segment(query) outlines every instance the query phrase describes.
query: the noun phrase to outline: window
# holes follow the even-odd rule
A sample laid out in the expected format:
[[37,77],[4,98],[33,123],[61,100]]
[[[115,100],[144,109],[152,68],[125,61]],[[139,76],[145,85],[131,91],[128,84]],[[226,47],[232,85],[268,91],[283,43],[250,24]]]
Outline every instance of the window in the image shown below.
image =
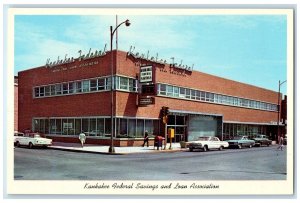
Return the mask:
[[90,84],[89,86],[90,81],[89,80],[85,80],[83,81],[82,82],[82,92],[89,92],[89,88]]
[[40,97],[43,97],[45,92],[45,87],[40,87]]
[[58,95],[62,94],[62,85],[60,84],[56,84],[55,87],[55,94]]
[[55,89],[55,85],[51,85],[50,87],[50,91],[51,95],[55,95],[56,94]]
[[136,120],[134,119],[129,119],[128,122],[128,136],[131,137],[135,137],[136,133]]
[[91,118],[89,124],[89,131],[88,136],[97,136],[96,125],[96,118]]
[[90,91],[97,91],[97,79],[93,79],[91,80],[90,81]]
[[34,89],[34,93],[35,97],[39,97],[39,87],[35,87]]
[[105,135],[109,135],[110,137],[111,131],[111,119],[109,118],[105,118]]
[[62,87],[63,85],[63,94],[68,94],[68,83],[63,83]]
[[97,132],[99,136],[104,136],[104,118],[97,118]]
[[50,86],[45,86],[45,96],[50,96]]
[[196,91],[195,90],[191,90],[191,99],[195,100],[196,98]]
[[159,94],[162,95],[166,95],[166,85],[164,84],[159,84]]
[[129,90],[128,78],[123,77],[119,77],[120,81],[120,87],[118,87],[122,90]]
[[201,96],[201,92],[200,91],[196,91],[196,100],[200,100]]
[[70,94],[75,93],[75,83],[71,82],[69,84],[69,92]]
[[80,80],[79,82],[74,83],[76,84],[76,93],[82,92],[82,85]]
[[179,88],[177,87],[175,87],[173,88],[174,92],[174,97],[179,97]]
[[102,91],[100,90],[105,90],[105,78],[99,78],[98,81],[98,90],[99,90]]
[[200,99],[203,101],[205,101],[205,92],[201,91],[200,94]]
[[189,99],[191,98],[191,90],[190,89],[186,89],[186,98]]
[[180,88],[179,97],[181,98],[185,98],[185,90],[186,92],[185,88]]
[[[137,92],[137,80],[133,79],[129,79],[129,91]],[[156,95],[156,90],[154,90],[154,91]]]
[[79,135],[81,132],[81,119],[75,119],[75,135]]
[[173,86],[167,85],[167,96],[174,96],[173,91]]
[[111,77],[107,78],[106,79],[106,88],[107,90],[111,90]]
[[119,137],[127,137],[127,121],[129,120],[121,118],[117,120],[119,121],[119,123],[117,131],[118,131],[117,134]]

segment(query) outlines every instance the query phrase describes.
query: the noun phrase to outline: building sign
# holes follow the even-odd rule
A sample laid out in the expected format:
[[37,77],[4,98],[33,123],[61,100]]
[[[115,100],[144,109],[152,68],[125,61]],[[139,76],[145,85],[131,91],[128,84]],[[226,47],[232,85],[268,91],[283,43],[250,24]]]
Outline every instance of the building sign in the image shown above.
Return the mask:
[[155,104],[155,99],[156,98],[147,96],[143,97],[144,96],[139,96],[138,101],[138,106],[144,106],[151,105]]
[[144,66],[140,68],[140,81],[139,81],[140,83],[153,82],[153,73],[152,71],[153,67],[151,66]]
[[[94,58],[106,55],[106,47],[107,45],[105,43],[104,49],[99,51],[97,50],[94,52],[93,53],[91,48],[90,48],[88,53],[84,54],[83,54],[82,50],[80,50],[78,51],[79,55],[77,59],[79,60],[77,61],[83,61],[85,60]],[[77,58],[72,57],[68,57],[68,56],[66,53],[64,58],[57,57],[57,60],[51,62],[49,57],[46,61],[45,67],[50,68],[52,68],[56,66],[70,63],[75,62],[75,59]]]

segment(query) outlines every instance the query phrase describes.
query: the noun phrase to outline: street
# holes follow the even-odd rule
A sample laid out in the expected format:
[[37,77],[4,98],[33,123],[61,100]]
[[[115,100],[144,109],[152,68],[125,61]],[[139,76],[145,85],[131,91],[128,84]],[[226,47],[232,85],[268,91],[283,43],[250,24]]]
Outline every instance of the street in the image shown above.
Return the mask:
[[222,151],[210,151],[206,152],[198,151],[193,152],[185,151],[181,152],[116,155],[81,153],[48,149],[42,149],[14,148],[14,174],[15,180],[286,180],[287,162],[286,148],[282,151],[277,150],[276,146],[269,147],[259,147],[240,149],[226,149]]

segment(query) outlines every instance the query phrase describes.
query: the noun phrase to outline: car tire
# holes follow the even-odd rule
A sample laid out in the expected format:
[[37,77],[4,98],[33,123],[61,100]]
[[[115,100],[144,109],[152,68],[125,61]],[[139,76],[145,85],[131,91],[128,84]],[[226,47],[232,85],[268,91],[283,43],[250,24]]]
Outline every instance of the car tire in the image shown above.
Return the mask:
[[241,149],[242,149],[242,144],[238,144],[238,148]]
[[205,145],[203,148],[204,153],[205,152],[208,151],[208,147]]
[[193,148],[189,148],[189,151],[192,152],[193,152]]
[[16,143],[17,148],[18,147],[20,147],[20,144],[18,140]]
[[249,146],[249,148],[252,148],[253,147],[251,143]]
[[225,148],[222,146],[220,146],[219,149],[221,151]]
[[30,142],[28,146],[30,150],[31,149],[33,148],[33,144]]

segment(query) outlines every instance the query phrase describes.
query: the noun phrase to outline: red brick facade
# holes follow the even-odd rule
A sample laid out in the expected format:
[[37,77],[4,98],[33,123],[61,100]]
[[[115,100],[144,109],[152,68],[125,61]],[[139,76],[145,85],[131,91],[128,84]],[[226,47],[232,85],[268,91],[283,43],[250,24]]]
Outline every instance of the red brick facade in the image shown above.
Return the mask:
[[[110,92],[93,92],[71,95],[66,95],[42,98],[34,98],[33,87],[38,86],[92,78],[110,75],[110,64],[111,56],[109,51],[105,56],[98,57],[80,62],[77,58],[74,62],[49,68],[44,66],[20,72],[19,73],[19,91],[18,95],[19,113],[19,130],[32,129],[32,119],[36,117],[73,117],[96,116],[110,116]],[[153,64],[155,83],[163,83],[183,87],[201,90],[221,94],[271,103],[276,105],[278,97],[277,92],[272,91],[246,84],[195,71],[185,74],[175,71],[175,73],[168,63],[164,65],[141,59],[136,59],[125,52],[119,51],[114,53],[114,67],[117,66],[114,70],[114,74],[127,77],[136,78],[139,74],[140,66],[144,64],[149,65]],[[243,123],[260,123],[264,124],[269,123],[276,122],[277,118],[277,112],[261,110],[218,104],[196,101],[184,100],[159,96],[155,96],[155,105],[150,105],[146,107],[139,107],[136,105],[137,101],[137,93],[131,93],[119,91],[114,91],[115,105],[114,107],[116,116],[140,117],[159,118],[160,111],[163,106],[168,106],[170,109],[205,113],[223,115],[223,121]],[[127,140],[126,143],[132,145],[133,141]],[[86,66],[81,64],[92,63]]]

